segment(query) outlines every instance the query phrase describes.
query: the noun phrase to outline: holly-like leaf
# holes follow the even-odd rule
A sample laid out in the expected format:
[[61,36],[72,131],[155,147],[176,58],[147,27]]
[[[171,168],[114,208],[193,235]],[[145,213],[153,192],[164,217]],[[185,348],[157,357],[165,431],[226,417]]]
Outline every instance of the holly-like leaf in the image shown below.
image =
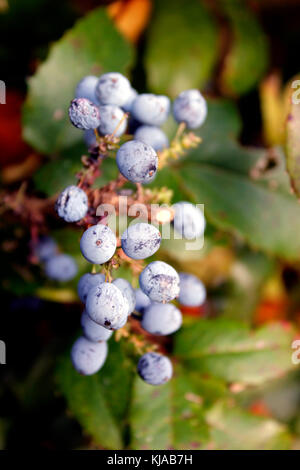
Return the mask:
[[129,361],[123,354],[119,343],[112,339],[109,343],[109,353],[108,358],[103,368],[96,374],[92,376],[81,376],[74,369],[71,363],[69,355],[62,359],[57,371],[57,380],[60,391],[62,392],[67,401],[67,405],[72,414],[77,418],[86,433],[92,437],[95,444],[110,449],[121,449],[124,445],[124,437],[126,425],[126,416],[130,395],[130,388],[132,373],[132,366]]
[[148,81],[151,88],[154,92],[167,94],[173,98],[180,92],[185,89],[203,86],[209,78],[217,58],[218,51],[217,46],[217,33],[214,20],[204,4],[196,0],[166,0],[156,2],[153,19],[148,33],[146,54],[145,61],[148,74]]
[[86,75],[92,74],[97,75],[109,71],[126,72],[133,58],[132,49],[117,31],[108,17],[104,8],[100,7],[78,21],[73,28],[69,31],[51,48],[48,58],[38,69],[35,75],[29,79],[28,84],[29,89],[23,113],[24,138],[38,151],[49,154],[68,147],[82,139],[82,132],[71,125],[68,118],[68,107],[71,100],[74,96],[74,92],[77,82]]
[[236,382],[255,385],[263,383],[268,380],[277,378],[293,368],[291,360],[291,344],[295,333],[290,325],[286,326],[279,324],[269,324],[253,332],[245,324],[220,318],[213,320],[201,320],[196,323],[181,329],[176,336],[175,353],[190,370],[220,378],[228,382]]
[[220,3],[229,22],[230,29],[232,30],[233,41],[228,53],[225,58],[220,80],[221,86],[225,94],[232,95],[239,95],[245,93],[255,86],[262,77],[266,70],[268,63],[268,46],[267,39],[257,19],[251,11],[245,6],[245,2],[241,0],[220,0]]

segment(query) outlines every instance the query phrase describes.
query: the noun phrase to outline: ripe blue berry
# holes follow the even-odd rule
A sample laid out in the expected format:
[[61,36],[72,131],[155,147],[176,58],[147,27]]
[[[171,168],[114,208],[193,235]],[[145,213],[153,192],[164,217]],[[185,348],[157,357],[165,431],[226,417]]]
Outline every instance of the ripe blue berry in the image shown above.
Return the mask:
[[121,278],[118,278],[113,281],[114,285],[122,292],[128,303],[128,310],[127,315],[129,315],[134,311],[135,307],[136,299],[135,292],[133,288],[129,282],[125,279]]
[[84,140],[85,143],[88,149],[97,145],[97,142],[94,130],[92,129],[87,129],[89,130],[85,130],[83,134]]
[[92,102],[87,99],[83,98],[78,98],[73,100],[72,99],[69,109],[69,117],[72,124],[76,127],[83,130],[88,129],[93,129],[97,128],[100,124],[100,115],[98,107],[93,104]]
[[121,146],[117,153],[116,160],[119,170],[125,178],[134,183],[150,183],[155,177],[158,165],[158,158],[156,153],[152,147],[139,141],[133,140],[128,142],[127,142]]
[[50,237],[46,236],[42,236],[34,248],[34,252],[37,257],[39,261],[44,262],[46,261],[57,254],[58,248],[56,242]]
[[201,94],[197,89],[192,89],[181,92],[175,100],[173,106],[173,111],[174,117],[177,122],[184,122],[188,128],[193,129],[197,128],[201,126],[205,120],[207,115],[207,105],[205,100]]
[[84,335],[88,340],[93,342],[106,341],[110,338],[113,333],[112,331],[102,327],[102,326],[93,321],[86,312],[85,310],[82,314],[81,319],[81,324],[83,331]]
[[106,342],[92,342],[84,337],[79,337],[75,342],[71,350],[71,359],[74,367],[80,374],[85,375],[90,375],[94,374],[100,370],[104,363],[106,359],[107,355],[108,347]]
[[180,304],[187,306],[195,307],[201,305],[205,302],[206,296],[206,290],[204,284],[195,276],[191,274],[187,273],[179,273],[180,281],[180,287],[179,300]]
[[68,281],[75,277],[78,269],[75,260],[70,256],[66,254],[58,254],[48,259],[45,264],[45,272],[48,277],[53,280],[64,282]]
[[134,134],[134,139],[139,140],[149,145],[156,151],[161,150],[169,146],[169,142],[167,137],[163,131],[159,127],[144,125],[139,127]]
[[82,275],[78,283],[78,295],[81,301],[84,303],[86,302],[87,295],[90,289],[104,282],[105,282],[105,275],[103,274],[98,273],[98,274],[87,273],[83,275]]
[[[99,107],[101,119],[100,125],[98,129],[101,135],[105,135],[114,133],[115,137],[120,137],[126,131],[127,123],[127,118],[124,118],[125,113],[119,107],[111,105],[104,105]],[[118,126],[121,121],[122,122],[118,128]]]
[[131,112],[132,108],[133,102],[137,96],[138,95],[137,91],[133,88],[132,89],[131,87],[129,96],[127,100],[122,106],[123,110],[126,112]]
[[89,262],[96,264],[102,264],[108,261],[113,255],[116,249],[117,241],[115,235],[110,228],[102,224],[98,224],[90,227],[84,232],[80,241],[80,248],[83,255]]
[[132,105],[132,113],[135,118],[140,122],[144,124],[155,126],[159,126],[164,123],[168,116],[170,108],[170,101],[167,97],[162,95],[146,94],[141,94],[137,96]]
[[123,233],[121,239],[122,248],[126,255],[133,259],[144,259],[149,257],[153,255],[159,249],[161,241],[161,235],[158,229],[152,225],[147,223],[138,223],[128,227]]
[[126,77],[119,73],[113,72],[101,75],[98,81],[96,88],[96,95],[101,105],[106,105],[106,104],[119,106],[122,107],[126,103],[129,98],[131,94],[131,87],[130,83]]
[[148,332],[155,335],[168,335],[173,333],[178,330],[181,326],[182,322],[182,316],[180,310],[178,309],[172,304],[152,303],[144,312],[143,317],[141,323],[142,327]]
[[137,369],[138,373],[143,380],[147,383],[151,385],[161,385],[165,383],[171,379],[173,373],[173,369],[171,361],[167,357],[157,353],[150,352],[143,355],[140,359],[138,363]]
[[111,283],[103,283],[91,289],[88,293],[86,303],[86,310],[91,319],[100,325],[110,330],[115,330],[124,326],[127,320],[127,315],[129,308],[128,302],[123,294],[118,287]]
[[56,203],[56,208],[58,215],[62,218],[67,222],[76,222],[82,219],[86,214],[88,210],[88,198],[85,192],[80,188],[76,186],[72,185],[65,188],[59,196]]
[[136,296],[136,301],[135,310],[140,313],[143,314],[143,313],[147,307],[151,304],[151,301],[147,295],[139,288],[138,290],[137,288],[135,292]]
[[75,98],[85,98],[89,100],[94,104],[98,104],[98,101],[95,93],[98,80],[98,77],[90,75],[89,76],[85,76],[82,80],[80,80],[76,87],[75,94]]
[[204,232],[206,223],[203,212],[199,208],[192,204],[188,202],[180,202],[173,205],[175,213],[173,222],[175,230],[186,239],[194,239],[202,236]]
[[139,278],[140,286],[143,291],[152,301],[161,302],[169,302],[179,295],[179,277],[175,269],[166,263],[159,261],[154,261],[145,267]]

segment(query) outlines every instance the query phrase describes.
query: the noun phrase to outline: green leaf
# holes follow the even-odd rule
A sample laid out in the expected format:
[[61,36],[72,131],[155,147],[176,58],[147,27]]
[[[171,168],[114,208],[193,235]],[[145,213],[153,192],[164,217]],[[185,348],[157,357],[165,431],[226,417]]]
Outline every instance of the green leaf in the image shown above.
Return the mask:
[[213,320],[201,320],[194,324],[182,328],[176,336],[175,350],[174,354],[183,361],[184,365],[191,370],[203,374],[207,374],[224,380],[228,382],[239,382],[254,385],[260,384],[280,376],[293,368],[291,360],[291,344],[294,336],[294,332],[290,325],[284,329],[279,323],[269,324],[253,332],[247,326],[242,323],[221,318]]
[[95,10],[77,22],[73,28],[69,31],[51,48],[48,58],[38,69],[36,73],[28,82],[29,89],[23,113],[24,138],[38,151],[49,154],[70,146],[82,139],[82,132],[71,125],[68,118],[68,108],[70,101],[73,97],[77,82],[86,75],[93,74],[100,74],[112,70],[126,72],[133,58],[132,51],[130,47],[116,30],[102,7]]
[[182,90],[195,87],[202,87],[210,77],[217,58],[217,33],[214,21],[204,4],[196,0],[166,0],[156,2],[156,6],[148,34],[147,47],[145,60],[149,85],[157,93],[165,93],[172,97],[176,96]]
[[224,402],[217,402],[213,408],[207,413],[206,418],[211,428],[211,439],[208,448],[227,450],[285,450],[290,448],[291,442],[291,438],[285,427],[272,419],[256,416],[239,409],[233,401],[228,403]]
[[300,107],[297,99],[294,103],[292,97],[290,97],[289,108],[288,116],[286,122],[286,158],[287,170],[290,177],[291,185],[298,197],[300,196],[300,142],[299,137],[300,115]]
[[110,449],[121,449],[124,445],[124,436],[126,425],[126,415],[129,402],[132,374],[132,365],[123,354],[119,343],[112,339],[109,343],[109,351],[108,358],[103,368],[96,374],[92,376],[82,376],[77,373],[72,366],[69,355],[63,359],[59,365],[57,372],[57,380],[60,391],[62,392],[67,401],[68,407],[72,413],[78,420],[86,433],[92,437],[95,444]]
[[158,387],[154,387],[147,384],[137,377],[135,381],[133,393],[130,417],[132,439],[130,446],[133,449],[150,449],[154,450],[165,449],[199,449],[208,438],[208,429],[203,417],[203,398],[199,395],[199,391],[197,386],[190,375],[186,374],[182,368],[176,367],[173,379],[166,384]]
[[268,65],[268,45],[266,36],[254,14],[250,11],[242,0],[219,0],[232,31],[233,39],[231,47],[225,59],[220,81],[224,92],[230,95],[239,95],[245,93],[255,86],[259,80],[263,77]]

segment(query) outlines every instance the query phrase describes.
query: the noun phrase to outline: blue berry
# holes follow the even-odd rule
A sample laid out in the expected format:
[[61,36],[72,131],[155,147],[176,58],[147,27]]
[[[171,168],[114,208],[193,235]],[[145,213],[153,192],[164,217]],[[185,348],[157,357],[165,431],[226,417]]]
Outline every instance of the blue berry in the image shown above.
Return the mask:
[[87,129],[89,130],[85,130],[84,133],[83,138],[84,136],[84,141],[88,149],[97,145],[97,142],[94,130],[92,129]]
[[133,288],[129,282],[125,279],[121,278],[118,278],[113,281],[114,285],[122,292],[128,303],[128,310],[127,314],[129,315],[133,312],[135,308],[136,298],[135,292]]
[[192,204],[188,202],[180,202],[173,205],[175,213],[173,222],[175,230],[185,239],[194,239],[202,236],[204,232],[206,223],[203,212],[199,208]]
[[86,310],[91,319],[100,325],[110,330],[115,330],[124,326],[127,320],[127,315],[129,308],[128,302],[123,294],[118,287],[111,283],[107,283],[105,282],[91,289],[87,295],[86,306]]
[[119,73],[112,72],[101,75],[98,81],[96,88],[96,95],[101,105],[106,105],[106,104],[119,106],[122,107],[126,103],[129,98],[131,94],[131,87],[130,83],[126,77]]
[[204,122],[206,118],[207,114],[207,106],[206,101],[201,94],[197,89],[192,89],[181,92],[175,100],[173,106],[173,111],[174,117],[177,122],[184,122],[188,128],[193,129],[200,127]]
[[173,373],[173,369],[171,361],[167,357],[154,352],[150,352],[143,355],[140,359],[138,363],[137,369],[138,373],[143,380],[147,383],[151,385],[161,385],[165,383],[171,379]]
[[161,241],[161,235],[158,229],[152,225],[147,223],[138,223],[130,226],[123,232],[121,239],[122,248],[126,255],[133,259],[144,259],[149,257],[153,255],[159,249]]
[[56,208],[58,215],[62,218],[67,222],[76,222],[84,218],[88,210],[88,198],[85,192],[80,188],[76,186],[72,185],[65,188],[59,196],[56,203]]
[[80,241],[80,248],[83,255],[89,262],[96,264],[102,264],[106,262],[113,256],[116,249],[117,241],[115,235],[110,228],[102,224],[98,224],[90,227],[84,232]]
[[137,288],[135,292],[136,296],[136,301],[135,310],[140,313],[143,314],[143,313],[147,307],[151,304],[151,301],[147,295],[139,288],[138,290]]
[[57,254],[58,248],[56,242],[50,237],[46,236],[42,236],[39,240],[34,249],[35,254],[39,260],[39,261],[44,262],[46,261]]
[[127,100],[122,106],[123,110],[126,112],[131,112],[132,108],[133,102],[137,96],[138,95],[137,91],[133,88],[132,89],[131,87],[129,96]]
[[164,123],[168,116],[170,108],[170,101],[167,97],[162,95],[146,94],[139,94],[132,104],[132,113],[135,118],[140,122],[144,124],[155,126],[159,126]]
[[139,141],[134,140],[127,142],[121,146],[117,153],[116,160],[119,170],[125,178],[134,183],[150,183],[154,178],[156,174],[158,166],[158,158],[156,153],[152,147]]
[[173,267],[161,261],[154,261],[145,267],[139,278],[140,286],[143,291],[152,301],[161,302],[168,302],[179,296],[179,276]]
[[64,282],[68,281],[72,279],[76,276],[78,270],[77,265],[74,259],[70,256],[66,254],[58,254],[48,259],[45,264],[45,272],[48,277],[53,280]]
[[85,98],[89,100],[94,104],[98,104],[98,101],[95,93],[98,80],[98,77],[90,75],[86,76],[77,84],[75,92],[75,98]]
[[180,281],[180,286],[179,301],[182,305],[194,307],[202,305],[205,301],[206,297],[206,290],[204,284],[195,276],[191,274],[187,273],[179,273]]
[[102,327],[102,326],[93,321],[86,312],[85,310],[82,314],[81,319],[81,324],[83,331],[84,335],[88,340],[93,342],[106,341],[110,338],[113,333],[112,331]]
[[180,310],[176,308],[173,304],[167,303],[165,304],[161,303],[152,303],[144,312],[143,317],[141,323],[142,327],[148,332],[155,335],[169,335],[173,333],[178,330],[181,326],[182,322],[182,316]]
[[71,350],[71,359],[74,367],[80,374],[85,375],[92,375],[99,371],[103,365],[106,359],[107,355],[108,347],[106,342],[92,342],[84,337],[79,337],[75,342]]
[[[115,137],[120,137],[126,131],[127,123],[127,118],[124,118],[125,113],[119,107],[111,105],[104,105],[99,107],[101,119],[100,125],[98,129],[101,135],[106,135],[114,133]],[[118,127],[119,123],[122,122],[119,127]],[[118,126],[117,132],[115,131]]]
[[169,142],[167,137],[163,131],[159,127],[144,125],[139,127],[134,134],[134,139],[139,140],[151,146],[156,151],[161,150],[169,146]]
[[105,275],[103,274],[98,273],[98,274],[87,273],[83,275],[82,275],[78,283],[78,295],[81,301],[84,303],[86,302],[87,295],[90,289],[104,282],[105,282]]
[[89,129],[93,129],[97,128],[100,124],[100,115],[98,107],[93,104],[92,102],[87,99],[83,98],[78,98],[73,100],[72,99],[69,109],[69,117],[72,124],[76,127],[83,130]]

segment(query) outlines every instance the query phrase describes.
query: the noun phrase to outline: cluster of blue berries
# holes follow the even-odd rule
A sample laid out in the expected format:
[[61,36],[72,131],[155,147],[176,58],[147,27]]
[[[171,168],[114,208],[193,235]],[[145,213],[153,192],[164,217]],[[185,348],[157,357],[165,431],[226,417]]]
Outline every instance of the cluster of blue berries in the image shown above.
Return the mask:
[[[108,351],[107,341],[115,331],[125,326],[130,315],[134,313],[140,319],[142,328],[152,335],[170,335],[178,330],[182,323],[182,314],[172,301],[178,298],[180,305],[199,306],[205,301],[206,293],[204,285],[195,276],[185,273],[178,274],[173,267],[163,261],[152,261],[144,268],[139,277],[140,289],[134,289],[126,279],[118,278],[112,281],[103,274],[85,273],[78,282],[78,296],[85,306],[81,319],[83,335],[76,340],[71,351],[71,357],[75,370],[84,375],[91,375],[100,370],[106,359]],[[75,96],[69,107],[69,116],[73,125],[84,131],[84,138],[89,147],[98,146],[98,136],[112,135],[119,137],[126,132],[128,124],[128,113],[138,124],[133,139],[121,145],[117,152],[116,162],[121,174],[132,183],[149,183],[154,179],[158,168],[158,151],[168,147],[168,139],[160,127],[167,119],[171,107],[169,97],[150,94],[138,94],[131,86],[127,78],[118,73],[107,73],[99,77],[86,76],[77,85]],[[155,226],[145,222],[139,222],[129,226],[120,237],[122,250],[131,260],[145,260],[157,252],[161,243],[161,234]],[[117,246],[117,237],[109,227],[100,223],[87,227],[80,240],[80,250],[86,260],[95,265],[102,265],[109,262],[115,254]],[[198,127],[204,122],[207,113],[206,102],[198,90],[187,90],[178,96],[173,105],[173,116],[178,123],[184,123],[190,130]],[[205,219],[202,211],[192,204],[183,201],[174,205],[174,229],[186,239],[193,239],[204,235]],[[85,218],[89,210],[87,193],[77,186],[69,186],[59,195],[56,205],[57,214],[67,222],[77,222]],[[148,352],[141,357],[136,368],[141,378],[151,385],[161,385],[172,377],[172,362],[165,356],[155,352]],[[67,271],[62,262],[57,268]],[[48,268],[48,274],[54,276]]]
[[76,262],[72,256],[65,254],[59,252],[58,247],[55,241],[50,237],[46,236],[42,236],[35,245],[34,252],[37,258],[44,266],[44,270],[47,277],[52,280],[62,282],[66,282],[74,278],[78,272],[78,268]]

